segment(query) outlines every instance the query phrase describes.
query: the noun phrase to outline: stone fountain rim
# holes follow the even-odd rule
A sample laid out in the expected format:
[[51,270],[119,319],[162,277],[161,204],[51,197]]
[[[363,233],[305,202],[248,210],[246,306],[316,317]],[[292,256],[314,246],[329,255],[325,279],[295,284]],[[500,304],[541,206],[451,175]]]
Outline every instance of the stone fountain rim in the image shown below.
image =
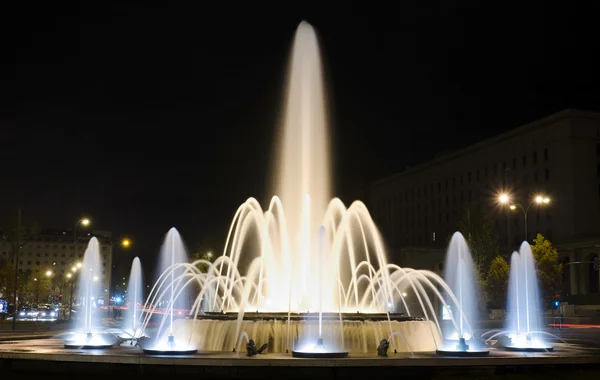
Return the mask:
[[[319,313],[290,313],[288,317],[288,312],[244,312],[243,320],[287,320],[288,318],[292,320],[314,320],[319,319]],[[343,321],[363,321],[367,320],[376,321],[388,321],[388,313],[341,313]],[[207,312],[202,314],[198,314],[197,319],[202,320],[237,320],[239,313],[235,312],[227,312],[223,313],[215,312]],[[421,317],[410,317],[400,313],[389,313],[389,319],[393,321],[403,322],[420,321],[426,321]],[[334,320],[339,321],[339,313],[328,312],[322,314],[322,320]]]

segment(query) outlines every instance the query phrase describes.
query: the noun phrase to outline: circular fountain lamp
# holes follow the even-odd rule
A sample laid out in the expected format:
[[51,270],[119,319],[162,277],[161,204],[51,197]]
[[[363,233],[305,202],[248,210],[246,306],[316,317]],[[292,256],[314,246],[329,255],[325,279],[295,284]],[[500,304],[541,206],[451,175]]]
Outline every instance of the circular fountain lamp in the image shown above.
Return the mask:
[[197,353],[198,350],[195,348],[184,347],[178,348],[175,342],[174,335],[168,336],[167,344],[163,347],[158,347],[156,346],[149,348],[142,347],[143,352],[147,354],[158,355],[168,355],[172,356],[177,355],[189,355]]
[[554,351],[552,346],[533,346],[535,347],[529,346],[506,346],[505,349],[506,351],[519,352],[550,352]]
[[64,347],[68,349],[107,349],[112,347],[116,344],[117,340],[113,335],[107,334],[96,334],[88,333],[86,334],[76,334],[76,337],[73,339],[68,339],[64,341]]
[[536,339],[530,334],[522,334],[515,337],[510,338],[511,344],[509,344],[504,347],[506,351],[521,352],[549,352],[553,351],[553,347],[549,345],[542,341]]
[[344,358],[348,356],[348,352],[342,351],[327,351],[324,346],[323,339],[319,338],[316,344],[313,349],[309,348],[296,351],[294,349],[291,356],[299,358]]
[[198,349],[178,349],[176,348],[172,349],[164,348],[166,349],[154,348],[144,348],[143,351],[144,353],[154,355],[167,355],[171,356],[182,355],[191,355],[197,353]]
[[443,356],[466,357],[484,357],[489,356],[489,350],[470,349],[466,351],[456,350],[448,350],[440,349],[435,351],[438,356]]
[[440,349],[436,350],[436,354],[440,356],[468,357],[482,357],[489,356],[489,350],[482,349],[472,348],[467,344],[465,338],[459,338],[458,342],[455,347],[455,349],[451,349],[451,346],[447,349]]

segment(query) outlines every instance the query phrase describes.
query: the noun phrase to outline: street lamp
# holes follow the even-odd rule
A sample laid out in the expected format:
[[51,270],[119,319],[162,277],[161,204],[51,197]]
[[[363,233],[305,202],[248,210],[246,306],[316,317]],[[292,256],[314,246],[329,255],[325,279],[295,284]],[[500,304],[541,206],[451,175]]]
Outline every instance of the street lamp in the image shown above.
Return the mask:
[[[73,278],[71,281],[70,293],[69,304],[69,321],[71,320],[72,308],[73,300],[73,296],[75,279]],[[68,273],[66,278],[71,279],[82,266],[82,262],[77,262],[76,264],[72,266],[71,270],[74,274]]]
[[531,202],[525,207],[517,202],[511,202],[510,196],[507,194],[501,194],[499,197],[499,202],[502,204],[509,204],[509,210],[515,210],[518,208],[523,212],[524,218],[525,241],[528,241],[528,213],[530,209],[533,205],[540,206],[547,205],[550,203],[550,199],[548,196],[541,194],[536,195],[533,199],[533,202]]
[[73,297],[75,279],[74,277],[77,272],[81,267],[82,266],[81,262],[79,262],[72,266],[71,271],[74,273],[67,273],[66,277],[71,281],[70,291],[69,306],[69,320],[71,320]]
[[503,193],[499,195],[498,199],[501,204],[505,204],[509,203],[510,199],[509,195],[505,193]]
[[128,238],[124,238],[123,240],[122,238],[121,245],[122,247],[126,248],[130,247],[131,243],[131,242]]

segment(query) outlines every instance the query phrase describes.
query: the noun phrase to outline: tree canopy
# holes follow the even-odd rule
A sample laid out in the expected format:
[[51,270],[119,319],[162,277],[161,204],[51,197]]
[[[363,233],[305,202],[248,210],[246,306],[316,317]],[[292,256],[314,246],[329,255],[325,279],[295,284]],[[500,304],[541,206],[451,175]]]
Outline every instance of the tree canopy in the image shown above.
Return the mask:
[[504,308],[506,300],[508,287],[509,275],[510,270],[509,265],[501,255],[497,256],[491,261],[485,282],[486,291],[488,295],[488,299],[489,303],[492,308]]
[[553,246],[551,242],[542,235],[538,233],[531,248],[536,264],[536,269],[543,299],[547,302],[551,302],[559,287],[558,283],[562,265],[558,263],[558,252]]

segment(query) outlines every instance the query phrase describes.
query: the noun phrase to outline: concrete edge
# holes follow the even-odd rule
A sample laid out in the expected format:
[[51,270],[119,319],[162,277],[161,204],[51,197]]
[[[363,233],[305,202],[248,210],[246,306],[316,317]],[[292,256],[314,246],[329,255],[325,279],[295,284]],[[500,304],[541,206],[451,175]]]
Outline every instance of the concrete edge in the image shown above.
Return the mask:
[[6,351],[0,353],[0,359],[15,360],[50,361],[72,363],[119,364],[145,366],[191,366],[214,367],[354,367],[466,367],[555,365],[600,364],[600,355],[570,356],[523,356],[472,358],[442,358],[438,357],[396,358],[387,358],[327,359],[275,358],[262,357],[258,358],[223,358],[207,357],[203,358],[193,357],[156,357],[150,356],[98,354],[77,352],[72,355],[65,353],[35,353]]

